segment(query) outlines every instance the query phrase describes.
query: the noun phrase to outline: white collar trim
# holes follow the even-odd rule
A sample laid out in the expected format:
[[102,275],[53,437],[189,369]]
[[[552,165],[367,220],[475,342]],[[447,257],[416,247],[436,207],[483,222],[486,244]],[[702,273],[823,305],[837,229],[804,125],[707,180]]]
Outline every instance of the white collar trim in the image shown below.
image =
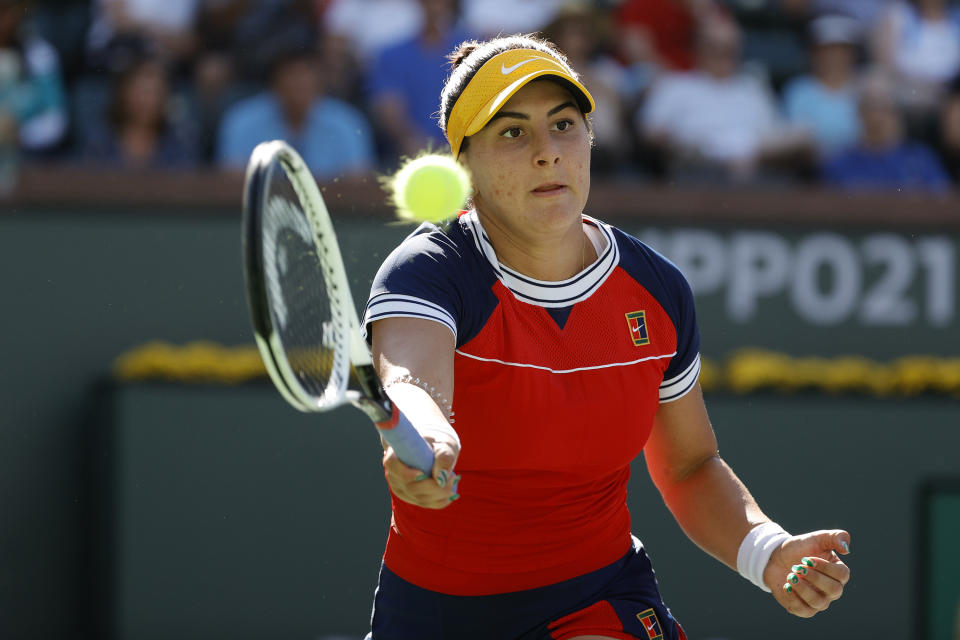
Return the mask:
[[[583,214],[583,223],[587,226],[588,236],[596,247],[598,243],[593,236],[599,234],[601,243],[598,247],[598,259],[579,273],[568,279],[560,281],[544,281],[531,278],[507,267],[499,262],[493,247],[475,211],[471,211],[458,218],[472,236],[478,249],[485,257],[494,270],[498,278],[513,294],[518,300],[543,307],[554,308],[567,307],[586,299],[604,283],[619,262],[619,250],[612,231],[609,225]],[[594,229],[600,234],[591,233]]]

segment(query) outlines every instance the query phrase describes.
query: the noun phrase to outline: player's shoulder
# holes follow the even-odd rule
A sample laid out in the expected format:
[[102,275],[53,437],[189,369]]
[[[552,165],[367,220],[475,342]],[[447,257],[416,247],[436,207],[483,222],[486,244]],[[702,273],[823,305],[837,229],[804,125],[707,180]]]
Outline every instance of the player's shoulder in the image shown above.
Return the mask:
[[616,241],[620,252],[620,266],[630,274],[633,278],[646,285],[649,280],[654,279],[658,280],[669,286],[681,285],[686,286],[686,279],[678,267],[665,256],[652,247],[631,234],[611,225],[607,225]]
[[459,230],[455,220],[439,224],[428,222],[423,222],[404,239],[396,248],[392,256],[404,261],[420,258],[425,258],[435,261],[445,262],[462,259],[463,255],[463,234]]
[[466,272],[478,268],[479,264],[470,238],[457,219],[440,224],[423,222],[404,239],[391,253],[384,262],[380,273],[430,273],[438,277],[455,279]]

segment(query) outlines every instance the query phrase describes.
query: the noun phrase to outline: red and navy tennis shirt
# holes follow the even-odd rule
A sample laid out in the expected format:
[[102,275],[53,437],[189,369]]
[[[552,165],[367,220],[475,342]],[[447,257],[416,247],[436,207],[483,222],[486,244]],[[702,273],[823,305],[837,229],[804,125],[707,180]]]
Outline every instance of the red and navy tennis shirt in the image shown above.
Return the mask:
[[389,317],[413,317],[441,323],[455,335],[454,423],[463,447],[455,471],[461,475],[461,499],[442,510],[426,510],[393,498],[393,514],[384,561],[395,574],[423,588],[454,595],[484,595],[534,588],[563,581],[617,561],[631,548],[630,517],[625,501],[631,461],[640,453],[650,433],[658,404],[678,399],[695,386],[700,368],[698,332],[691,289],[677,267],[640,241],[605,223],[584,215],[584,227],[598,251],[598,260],[571,279],[557,282],[536,281],[500,264],[475,212],[467,212],[444,228],[424,223],[385,260],[374,281],[363,324],[368,333],[372,322]]

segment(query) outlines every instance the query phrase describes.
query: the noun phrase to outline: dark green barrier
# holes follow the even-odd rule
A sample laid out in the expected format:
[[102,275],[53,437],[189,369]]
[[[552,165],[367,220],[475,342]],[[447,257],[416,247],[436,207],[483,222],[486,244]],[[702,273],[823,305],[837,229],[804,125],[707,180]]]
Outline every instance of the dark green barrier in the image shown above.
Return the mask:
[[[117,637],[132,640],[159,638],[313,638],[337,634],[360,638],[365,627],[389,515],[376,435],[361,414],[348,408],[326,416],[304,416],[287,407],[268,384],[235,388],[163,385],[120,386],[110,398],[114,419],[105,429],[113,445],[107,468],[112,471],[112,518],[107,533],[112,603],[104,618]],[[649,480],[642,460],[635,464],[629,499],[634,531],[650,550],[665,598],[693,638],[766,639],[916,638],[917,620],[913,567],[918,558],[915,519],[917,490],[925,478],[955,470],[960,441],[955,403],[934,398],[907,401],[765,395],[746,398],[723,395],[707,398],[724,457],[744,479],[766,511],[791,531],[843,526],[851,530],[853,580],[844,599],[813,620],[791,619],[772,599],[694,547],[678,529]],[[469,494],[469,473],[462,480],[462,494]],[[878,590],[885,605],[877,607]]]
[[923,637],[933,640],[956,640],[960,631],[960,584],[957,580],[957,572],[960,566],[960,478],[956,477],[948,479],[937,479],[926,485],[921,493],[921,528],[918,603],[918,621]]
[[[39,208],[0,215],[0,272],[5,274],[0,332],[0,407],[0,496],[5,524],[0,530],[4,567],[0,574],[0,637],[70,637],[83,636],[91,571],[81,533],[88,529],[91,503],[83,453],[87,440],[81,426],[92,383],[104,374],[119,353],[155,338],[179,345],[202,338],[226,345],[251,343],[243,295],[239,243],[239,202],[235,216],[199,216],[196,211],[143,214],[135,209],[97,214],[84,210]],[[764,346],[795,355],[859,353],[883,361],[905,354],[957,355],[960,350],[956,316],[956,226],[946,237],[928,224],[915,236],[909,228],[893,229],[894,241],[848,227],[830,254],[812,254],[811,236],[824,227],[757,223],[739,232],[705,214],[698,223],[687,216],[682,227],[666,226],[661,216],[657,223],[664,252],[677,254],[678,232],[707,234],[707,253],[719,242],[724,256],[721,283],[710,289],[710,270],[701,265],[692,278],[697,286],[705,355],[718,359],[740,346]],[[361,300],[379,263],[410,228],[386,225],[382,219],[354,218],[335,210],[355,293]],[[860,416],[819,415],[825,431],[815,443],[842,441],[855,433],[871,446],[901,433],[904,428],[956,430],[955,408],[947,399],[927,398],[904,407],[934,405],[955,413],[933,425],[905,410],[896,421],[878,415],[875,429],[849,430]],[[766,429],[776,439],[784,462],[811,440],[783,430],[785,418],[772,418]],[[908,441],[886,450],[884,462],[905,458],[920,471],[928,469],[921,444]],[[744,262],[738,247],[752,247],[755,255],[786,244],[789,257],[785,281],[782,263]],[[857,494],[842,487],[824,499],[850,505],[850,516],[861,517]],[[798,403],[802,410],[833,406],[838,400],[815,394]],[[906,513],[895,525],[904,544],[915,544],[909,533],[913,516]],[[611,221],[630,232],[643,233],[650,225],[631,218]],[[737,420],[718,422],[731,442],[742,435]],[[898,510],[910,504],[912,494],[905,488],[889,498]],[[795,302],[813,291],[819,315]],[[862,396],[848,400],[869,412],[873,401]],[[863,456],[855,439],[843,450],[847,456]],[[882,527],[862,530],[882,540],[889,532]],[[864,325],[865,318],[887,318],[895,324]],[[821,288],[819,298],[810,286],[815,272]],[[782,238],[757,242],[757,232]],[[672,589],[673,572],[666,572],[663,582]],[[859,613],[867,618],[874,613],[864,607]]]

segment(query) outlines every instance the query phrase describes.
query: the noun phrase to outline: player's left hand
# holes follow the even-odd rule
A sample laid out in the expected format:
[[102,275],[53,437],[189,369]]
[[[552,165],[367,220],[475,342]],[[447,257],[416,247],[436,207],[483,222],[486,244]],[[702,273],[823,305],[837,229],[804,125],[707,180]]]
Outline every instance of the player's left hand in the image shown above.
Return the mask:
[[849,555],[850,534],[842,530],[823,530],[790,537],[772,554],[763,575],[764,582],[778,602],[791,613],[799,617],[809,618],[827,609],[832,602],[840,598],[851,574],[850,570],[838,555]]

